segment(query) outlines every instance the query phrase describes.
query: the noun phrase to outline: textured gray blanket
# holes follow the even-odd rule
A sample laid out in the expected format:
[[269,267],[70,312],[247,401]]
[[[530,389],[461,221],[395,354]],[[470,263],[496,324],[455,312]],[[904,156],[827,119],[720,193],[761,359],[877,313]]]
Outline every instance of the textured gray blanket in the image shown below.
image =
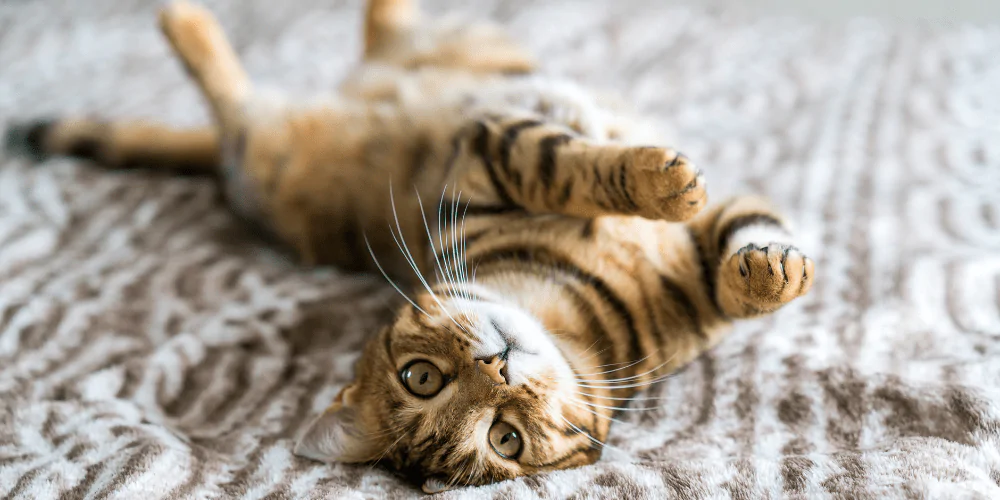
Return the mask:
[[[1000,493],[1000,174],[1000,33],[997,27],[891,26],[863,20],[824,27],[790,19],[742,17],[723,9],[669,7],[656,0],[614,2],[499,0],[468,2],[426,1],[430,10],[442,13],[448,3],[505,21],[545,59],[548,70],[619,91],[675,131],[663,141],[678,146],[705,168],[714,199],[740,191],[767,194],[795,218],[804,248],[817,262],[818,278],[811,294],[768,320],[745,323],[717,348],[650,392],[658,409],[625,413],[601,462],[593,466],[444,494],[443,498],[763,498],[831,496],[853,498],[996,498]],[[398,300],[379,279],[299,268],[251,237],[220,205],[208,183],[139,172],[112,175],[76,161],[52,161],[42,167],[0,156],[0,498],[408,498],[420,492],[378,468],[322,465],[291,455],[294,436],[348,379],[358,347]],[[192,124],[208,120],[200,100],[154,28],[155,1],[121,0],[0,0],[0,130],[14,118],[82,112]],[[300,94],[332,88],[359,53],[360,3],[329,0],[223,0],[211,2],[255,78]]]

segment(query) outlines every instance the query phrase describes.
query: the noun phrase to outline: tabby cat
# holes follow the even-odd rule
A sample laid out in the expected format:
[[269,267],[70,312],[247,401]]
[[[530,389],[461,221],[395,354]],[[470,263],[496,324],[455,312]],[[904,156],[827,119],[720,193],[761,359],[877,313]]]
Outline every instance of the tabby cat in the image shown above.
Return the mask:
[[326,462],[381,463],[421,483],[427,493],[593,463],[600,457],[614,416],[643,388],[659,381],[718,342],[733,320],[768,314],[811,289],[815,264],[794,247],[784,219],[760,199],[740,198],[707,207],[704,175],[687,157],[670,148],[650,146],[659,136],[617,101],[535,73],[535,60],[495,26],[425,18],[412,0],[370,0],[366,8],[364,60],[328,101],[302,108],[275,102],[254,89],[216,20],[204,8],[185,2],[172,3],[161,12],[161,30],[212,108],[214,126],[186,131],[144,122],[106,123],[84,118],[37,122],[9,130],[10,144],[40,158],[58,154],[86,157],[116,169],[138,166],[213,176],[236,214],[293,249],[305,263],[382,272],[407,299],[391,324],[373,336],[356,365],[356,377],[298,439],[296,454]]

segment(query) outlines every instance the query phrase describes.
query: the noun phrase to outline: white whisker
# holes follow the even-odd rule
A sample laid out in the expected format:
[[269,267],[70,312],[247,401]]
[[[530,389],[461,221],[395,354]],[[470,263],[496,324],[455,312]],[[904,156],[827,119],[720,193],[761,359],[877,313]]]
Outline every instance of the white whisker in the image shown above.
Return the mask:
[[659,365],[643,373],[628,377],[613,379],[606,379],[590,380],[577,377],[578,379],[589,383],[608,384],[612,384],[618,382],[622,382],[640,379],[646,376],[654,373],[670,363],[670,359]]
[[612,406],[600,405],[595,403],[591,403],[577,399],[574,399],[571,401],[581,404],[589,406],[594,408],[598,408],[619,411],[645,411],[661,409],[663,407],[646,407],[638,408],[624,407]]
[[593,398],[621,401],[633,401],[637,402],[648,401],[675,401],[680,398],[674,397],[645,397],[641,398],[629,397],[616,397],[606,396],[584,392],[576,391],[575,394],[587,396]]
[[599,385],[577,384],[578,387],[585,388],[591,388],[609,390],[617,390],[631,388],[647,387],[654,384],[672,377],[675,374],[671,373],[643,382],[634,384],[612,385]]
[[605,444],[605,443],[595,438],[588,433],[584,431],[570,421],[564,416],[559,416],[569,425],[580,434],[584,435],[586,437],[592,442],[604,448],[614,448],[613,446]]
[[[446,254],[439,257],[438,247],[434,243],[434,239],[431,234],[422,201],[419,193],[415,188],[415,192],[420,210],[422,219],[431,249],[437,269],[438,280],[443,282],[447,285],[452,286],[444,274],[441,258],[446,258]],[[438,228],[439,238],[441,231],[440,222]],[[439,214],[440,212],[440,203],[439,205]],[[442,195],[442,203],[443,201],[443,193]],[[442,253],[444,250],[442,247]]]
[[636,365],[641,363],[653,355],[651,354],[639,360],[631,363],[625,366],[611,370],[593,373],[585,374],[578,374],[581,376],[595,376],[602,375],[629,368]]
[[[451,256],[448,252],[444,239],[447,229],[447,217],[443,214],[445,197],[448,185],[444,186],[438,206],[437,232],[443,266],[439,265],[439,271],[441,275],[441,279],[449,288],[450,295],[454,298],[454,291],[455,281],[452,272]],[[442,220],[444,224],[442,228]]]
[[[586,407],[578,405],[578,408],[601,418],[624,425],[628,424],[627,422],[617,419],[608,415],[603,414]],[[570,400],[566,402],[574,404],[580,403],[575,400]]]
[[[659,365],[646,372],[632,376],[614,379],[596,380],[588,380],[577,377],[578,380],[585,382],[598,384],[615,385],[619,382],[624,382],[639,379],[643,377],[654,373],[671,363],[676,356],[676,353]],[[639,361],[640,362],[650,357],[652,354]]]
[[381,265],[375,255],[366,234],[363,234],[363,236],[370,254],[377,267],[381,273],[394,289],[415,308],[425,315],[430,316],[430,315],[415,303],[410,297],[406,295],[394,281],[390,278]]
[[424,288],[441,309],[449,318],[454,324],[464,331],[468,332],[462,325],[458,323],[433,291],[420,271],[412,254],[409,250],[405,242],[405,238],[402,231],[394,201],[394,196],[391,181],[390,184],[390,202],[397,230],[399,231],[399,238],[398,240],[390,227],[390,232],[394,240],[420,281]]

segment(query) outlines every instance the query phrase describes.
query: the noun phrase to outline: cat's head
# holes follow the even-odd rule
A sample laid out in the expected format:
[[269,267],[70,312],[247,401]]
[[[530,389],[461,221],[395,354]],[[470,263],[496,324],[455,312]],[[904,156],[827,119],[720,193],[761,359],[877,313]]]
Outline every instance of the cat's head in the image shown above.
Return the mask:
[[424,491],[435,492],[457,485],[485,484],[524,475],[594,463],[602,452],[593,439],[604,440],[594,412],[581,403],[575,374],[554,339],[537,320],[518,307],[491,298],[469,294],[440,301],[426,293],[401,311],[393,324],[382,331],[367,344],[357,364],[355,380],[341,391],[335,403],[313,421],[296,446],[296,454],[327,462],[382,463],[423,484]]

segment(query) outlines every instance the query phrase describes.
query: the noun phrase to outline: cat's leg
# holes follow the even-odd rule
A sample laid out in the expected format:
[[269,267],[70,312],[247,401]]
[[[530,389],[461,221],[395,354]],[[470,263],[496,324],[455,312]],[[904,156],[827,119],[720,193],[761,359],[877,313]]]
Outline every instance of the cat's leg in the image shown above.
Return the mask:
[[808,293],[814,281],[814,262],[803,254],[794,244],[794,239],[783,217],[765,201],[751,197],[741,197],[710,208],[688,223],[707,269],[707,279],[714,284],[714,298],[722,313],[731,318],[748,318],[772,312],[796,298]]
[[365,57],[376,57],[382,52],[388,50],[396,43],[400,43],[406,32],[414,27],[419,17],[419,11],[415,0],[369,0],[367,3],[364,30],[365,40]]
[[162,10],[159,17],[161,29],[174,51],[203,93],[212,109],[218,125],[222,128],[223,135],[229,135],[233,128],[242,128],[244,107],[252,92],[252,85],[218,22],[209,11],[198,5],[181,0],[172,3]]
[[574,134],[564,127],[530,118],[503,118],[479,120],[467,135],[473,165],[482,167],[469,169],[474,184],[490,186],[493,192],[491,201],[502,206],[512,206],[536,213],[554,213],[587,218],[605,215],[633,215],[669,221],[684,221],[695,215],[706,205],[707,197],[703,173],[688,158],[673,149],[660,147],[634,147],[610,143],[599,143]]
[[537,65],[535,58],[506,34],[502,29],[490,23],[473,22],[465,23],[458,29],[452,25],[443,25],[429,16],[423,16],[416,0],[368,0],[365,21],[365,58],[405,68],[413,68],[425,66],[459,69],[472,73],[517,74],[532,72]]

